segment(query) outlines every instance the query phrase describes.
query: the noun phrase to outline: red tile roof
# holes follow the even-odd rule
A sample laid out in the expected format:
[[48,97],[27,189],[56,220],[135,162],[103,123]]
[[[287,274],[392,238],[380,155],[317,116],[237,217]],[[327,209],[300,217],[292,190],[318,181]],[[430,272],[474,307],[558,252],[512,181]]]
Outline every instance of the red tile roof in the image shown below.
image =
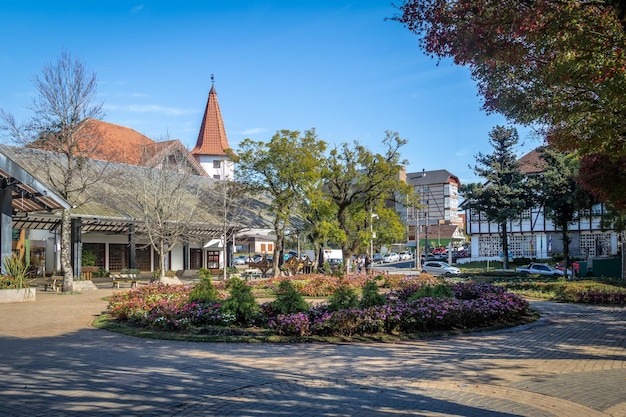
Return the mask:
[[130,128],[94,119],[87,119],[79,133],[79,140],[89,142],[98,141],[96,154],[87,155],[91,158],[134,165],[149,166],[159,166],[165,154],[172,155],[176,153],[182,156],[197,175],[208,176],[206,172],[179,140],[173,140],[157,142]]
[[98,159],[135,165],[140,165],[144,151],[148,147],[155,144],[156,142],[144,135],[130,128],[94,119],[87,119],[83,128],[80,134],[85,140],[94,140],[94,137],[100,142],[98,148],[100,154],[91,156]]
[[216,92],[214,86],[211,87],[208,98],[201,126],[196,145],[191,152],[194,155],[226,155],[225,149],[230,149],[227,138],[220,110]]
[[525,174],[538,173],[544,172],[545,166],[545,162],[541,156],[538,147],[520,158],[518,161],[520,167],[520,171]]

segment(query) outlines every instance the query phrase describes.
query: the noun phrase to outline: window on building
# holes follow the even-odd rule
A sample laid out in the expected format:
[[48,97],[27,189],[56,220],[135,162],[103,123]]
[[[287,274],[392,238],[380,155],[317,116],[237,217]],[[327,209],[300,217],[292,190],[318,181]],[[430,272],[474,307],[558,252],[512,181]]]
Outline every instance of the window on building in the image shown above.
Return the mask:
[[202,268],[202,249],[198,248],[192,248],[189,250],[190,258],[190,269],[198,269]]
[[95,256],[95,266],[102,268],[105,268],[105,243],[83,243],[83,252],[88,251],[92,252]]
[[457,196],[458,192],[458,188],[457,185],[453,184],[445,184],[444,187],[444,195],[449,196]]
[[149,244],[148,246],[140,247],[138,246],[136,250],[136,267],[142,271],[151,271],[151,258],[152,248]]
[[592,216],[599,216],[605,213],[604,208],[605,207],[601,204],[596,204],[592,206],[591,211]]
[[515,257],[526,257],[531,258],[537,256],[536,249],[532,235],[509,235],[509,252]]
[[219,255],[219,251],[207,251],[207,268],[214,269],[220,268],[219,267],[219,260],[220,256]]
[[217,169],[221,168],[221,161],[219,160],[214,160],[213,163],[213,168]]
[[584,233],[580,235],[580,256],[590,257],[604,255],[611,255],[611,233],[596,232],[598,233]]
[[213,175],[213,178],[218,180],[222,178],[221,177],[218,173],[217,175]]
[[486,221],[487,219],[485,215],[478,210],[472,208],[470,211],[470,215],[472,223],[473,222],[478,222],[484,220]]
[[479,256],[490,257],[494,256],[498,256],[501,252],[502,248],[500,236],[496,235],[491,236],[480,236],[479,241]]
[[129,268],[128,261],[128,249],[126,244],[109,244],[109,271],[119,271],[124,268]]

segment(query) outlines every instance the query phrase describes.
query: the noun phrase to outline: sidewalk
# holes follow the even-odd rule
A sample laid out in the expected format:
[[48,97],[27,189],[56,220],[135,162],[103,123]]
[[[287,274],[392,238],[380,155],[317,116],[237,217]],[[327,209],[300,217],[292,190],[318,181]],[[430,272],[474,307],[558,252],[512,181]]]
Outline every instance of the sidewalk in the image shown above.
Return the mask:
[[626,308],[531,302],[543,314],[540,322],[511,329],[390,344],[264,344],[196,343],[135,338],[95,329],[88,324],[107,307],[103,297],[119,290],[105,288],[74,295],[38,292],[36,302],[0,305],[0,398],[3,416],[273,416],[491,416],[626,417]]

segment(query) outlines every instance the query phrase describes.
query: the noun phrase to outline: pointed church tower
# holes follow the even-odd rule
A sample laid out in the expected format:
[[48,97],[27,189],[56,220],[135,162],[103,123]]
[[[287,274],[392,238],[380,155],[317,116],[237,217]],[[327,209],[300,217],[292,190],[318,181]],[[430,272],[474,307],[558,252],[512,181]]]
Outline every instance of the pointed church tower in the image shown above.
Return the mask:
[[226,150],[230,148],[227,138],[214,85],[214,77],[211,75],[212,86],[208,98],[203,118],[196,145],[191,153],[204,169],[210,177],[218,179],[233,179],[234,175],[234,164],[227,155]]

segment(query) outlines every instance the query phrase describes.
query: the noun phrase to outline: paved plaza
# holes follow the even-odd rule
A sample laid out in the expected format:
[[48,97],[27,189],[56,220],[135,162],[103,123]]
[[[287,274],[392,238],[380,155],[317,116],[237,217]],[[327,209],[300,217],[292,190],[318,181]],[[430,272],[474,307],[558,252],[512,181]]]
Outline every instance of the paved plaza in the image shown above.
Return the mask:
[[109,288],[72,295],[38,292],[36,302],[0,305],[0,416],[395,416],[469,416],[588,417],[603,416],[626,417],[626,308],[532,302],[532,306],[543,313],[540,322],[512,329],[398,343],[320,344],[262,344],[198,343],[141,339],[94,329],[89,323],[107,307],[102,298],[112,292]]

